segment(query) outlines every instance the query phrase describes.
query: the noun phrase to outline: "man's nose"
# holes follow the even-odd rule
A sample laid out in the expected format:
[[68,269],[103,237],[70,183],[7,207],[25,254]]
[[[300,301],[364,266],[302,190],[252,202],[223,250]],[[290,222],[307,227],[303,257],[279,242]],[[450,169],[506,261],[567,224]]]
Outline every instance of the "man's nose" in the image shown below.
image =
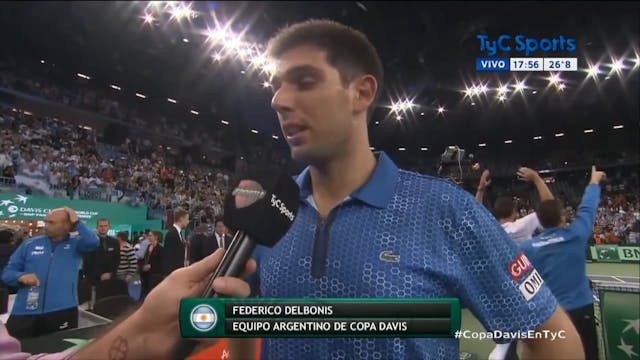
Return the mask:
[[293,111],[293,92],[286,86],[284,85],[278,89],[275,93],[272,99],[271,103],[271,107],[278,113],[282,115],[283,114]]

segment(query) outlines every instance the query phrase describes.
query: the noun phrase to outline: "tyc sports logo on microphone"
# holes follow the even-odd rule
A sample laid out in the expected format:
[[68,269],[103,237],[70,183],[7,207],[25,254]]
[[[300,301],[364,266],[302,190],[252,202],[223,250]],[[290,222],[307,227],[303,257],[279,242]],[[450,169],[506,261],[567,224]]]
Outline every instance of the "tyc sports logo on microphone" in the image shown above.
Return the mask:
[[282,214],[287,217],[290,221],[294,221],[295,216],[291,210],[289,210],[281,200],[277,198],[275,194],[271,194],[271,206],[279,210],[281,214]]

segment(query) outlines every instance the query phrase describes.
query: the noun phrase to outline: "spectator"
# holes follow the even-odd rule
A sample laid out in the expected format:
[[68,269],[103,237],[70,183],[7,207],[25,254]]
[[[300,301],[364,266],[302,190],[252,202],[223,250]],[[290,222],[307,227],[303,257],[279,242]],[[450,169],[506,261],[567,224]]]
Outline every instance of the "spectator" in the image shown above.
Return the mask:
[[119,242],[120,248],[120,255],[119,264],[117,272],[117,278],[126,282],[129,283],[132,281],[137,273],[137,260],[134,251],[133,247],[129,244],[127,234],[126,232],[118,232],[116,236]]
[[[53,332],[78,327],[78,296],[72,291],[60,291],[60,289],[77,289],[78,270],[82,254],[93,250],[100,244],[97,236],[85,225],[80,220],[75,212],[69,208],[51,210],[45,219],[45,235],[34,237],[23,242],[13,254],[3,272],[2,279],[6,284],[19,288],[12,311],[6,325],[10,335],[19,338],[37,336]],[[70,232],[74,230],[79,231],[80,237],[70,237]],[[45,296],[48,301],[44,303]],[[26,273],[27,269],[32,272]]]
[[116,277],[120,261],[120,245],[118,240],[108,235],[110,224],[108,219],[103,218],[98,220],[97,225],[97,234],[99,238],[99,246],[95,251],[85,254],[83,259],[84,273],[92,285],[97,285],[101,282],[117,278]]
[[160,243],[162,239],[162,232],[154,230],[150,232],[149,243],[145,256],[141,263],[141,281],[142,285],[141,296],[143,300],[146,296],[156,285],[162,281],[163,275],[163,268],[164,252],[162,246]]

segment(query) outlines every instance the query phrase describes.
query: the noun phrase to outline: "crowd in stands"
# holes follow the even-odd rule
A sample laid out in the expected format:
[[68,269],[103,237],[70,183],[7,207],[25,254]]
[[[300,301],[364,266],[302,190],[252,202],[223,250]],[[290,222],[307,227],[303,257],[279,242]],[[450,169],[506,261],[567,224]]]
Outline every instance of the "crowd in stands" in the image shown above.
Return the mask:
[[78,77],[75,82],[68,81],[64,82],[55,80],[64,77],[60,68],[44,63],[39,75],[36,71],[22,66],[18,66],[19,62],[12,58],[0,59],[0,87],[6,88],[22,92],[64,105],[96,113],[138,128],[153,131],[157,136],[172,137],[193,145],[203,145],[222,148],[225,138],[223,133],[214,131],[206,128],[207,122],[184,121],[188,115],[183,119],[169,119],[154,107],[136,106],[117,96],[117,92],[111,88],[100,89],[90,86],[85,79]]
[[[192,161],[173,161],[169,149],[155,143],[151,138],[128,138],[120,145],[109,145],[99,141],[95,132],[58,119],[32,115],[18,109],[0,107],[0,127],[2,134],[0,145],[0,185],[15,184],[24,191],[44,193],[53,196],[123,202],[135,205],[144,204],[164,217],[164,210],[181,206],[189,210],[195,224],[211,221],[222,213],[224,196],[231,180],[229,172],[196,164]],[[54,79],[61,71],[52,66],[44,67],[45,75],[17,66],[15,59],[0,59],[0,86],[24,92],[69,106],[86,110],[138,127],[152,130],[159,135],[168,135],[216,146],[220,144],[221,132],[204,131],[198,123],[187,126],[185,121],[170,122],[162,114],[146,112],[140,107],[123,105],[110,91],[92,88],[80,78],[74,83],[63,85]],[[594,241],[601,243],[638,243],[638,181],[637,174],[614,177],[616,181],[604,187],[602,204],[598,211],[597,225],[594,229]],[[237,174],[257,164],[267,163],[285,165],[288,160],[274,145],[271,140],[247,146],[235,164]],[[566,204],[567,216],[571,219],[580,200],[585,179],[553,179],[549,185],[555,195]],[[522,215],[533,212],[536,205],[534,191],[525,184],[494,181],[493,197],[488,195],[487,201],[492,202],[499,194],[510,193],[518,200]],[[597,157],[567,152],[552,158],[538,159],[536,169],[545,169],[577,166],[581,161],[594,162]],[[485,164],[495,177],[508,176],[514,165],[507,159],[487,159]],[[435,165],[420,158],[412,169],[421,172],[434,174]]]
[[65,196],[72,199],[94,199],[118,202],[125,201],[133,205],[146,204],[152,209],[170,209],[180,206],[190,209],[193,219],[209,221],[222,212],[222,203],[230,178],[227,172],[193,164],[183,167],[171,166],[168,162],[169,156],[163,147],[156,147],[146,141],[138,148],[124,144],[124,149],[117,149],[98,143],[94,132],[65,122],[61,120],[38,116],[11,108],[1,108],[0,113],[0,126],[2,130],[0,160],[0,169],[5,184],[15,184],[18,188],[30,193],[42,193],[53,196]]

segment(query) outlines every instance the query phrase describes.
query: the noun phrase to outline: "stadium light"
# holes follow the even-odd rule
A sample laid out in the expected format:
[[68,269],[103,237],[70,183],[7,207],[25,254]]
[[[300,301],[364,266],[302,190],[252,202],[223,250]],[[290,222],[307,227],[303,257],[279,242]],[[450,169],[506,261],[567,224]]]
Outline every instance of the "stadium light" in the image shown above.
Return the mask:
[[176,100],[171,98],[167,98],[167,101],[172,103],[175,104],[178,102]]
[[144,17],[143,15],[144,23],[147,24],[151,24],[153,23],[155,19],[152,14],[145,13]]
[[45,60],[40,60],[41,65],[42,64],[45,64]]
[[562,83],[558,85],[558,89],[561,91],[565,89],[566,87],[567,86],[563,83]]
[[439,114],[441,114],[445,112],[446,110],[444,107],[440,106],[437,111],[438,111]]
[[404,151],[407,149],[403,147],[399,147],[398,150],[399,151]]
[[504,143],[506,144],[510,144],[514,142],[511,140],[505,140]]
[[111,84],[110,87],[111,88],[118,91],[121,91],[121,87],[117,86],[118,85]]
[[625,127],[622,125],[616,125],[612,127],[614,128],[612,129],[621,129]]
[[478,144],[478,147],[485,147],[488,145],[485,143],[482,143]]
[[224,120],[221,120],[221,123],[225,125],[229,125],[229,122]]
[[566,134],[562,133],[557,133],[556,132],[555,137],[562,137]]
[[542,138],[542,136],[535,136],[534,135],[533,140],[541,140]]
[[280,138],[276,135],[272,135],[272,138],[277,140]]
[[376,149],[374,147],[370,147],[371,152],[372,151]]
[[265,81],[262,83],[262,87],[264,88],[268,88],[272,85],[267,81]]
[[143,94],[139,93],[135,93],[136,96],[143,99],[146,99],[146,96]]
[[183,38],[182,41],[185,43],[189,43],[189,40],[187,38]]
[[592,133],[595,131],[592,129],[586,129],[585,128],[584,133]]
[[501,102],[503,102],[507,99],[506,98],[505,96],[501,94],[502,95],[499,95],[497,99]]
[[81,73],[77,73],[77,76],[84,79],[89,80],[92,78],[86,75]]
[[251,132],[255,134],[258,134],[258,131],[254,129],[252,129]]
[[420,150],[423,151],[428,151],[428,148],[426,147],[421,147]]
[[195,110],[190,110],[190,113],[195,115],[199,115],[199,112]]
[[421,112],[420,115],[423,116],[426,114],[423,112]]

